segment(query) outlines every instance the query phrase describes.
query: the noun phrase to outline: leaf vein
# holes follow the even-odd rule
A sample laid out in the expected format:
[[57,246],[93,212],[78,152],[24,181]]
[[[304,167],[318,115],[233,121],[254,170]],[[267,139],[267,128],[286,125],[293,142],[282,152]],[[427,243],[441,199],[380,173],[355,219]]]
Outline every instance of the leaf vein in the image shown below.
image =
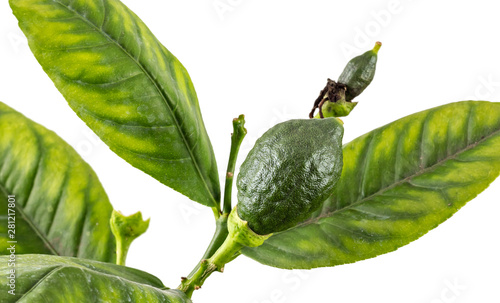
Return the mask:
[[26,297],[40,285],[48,278],[54,274],[58,271],[64,268],[66,266],[61,265],[56,267],[49,272],[43,277],[17,300],[18,302],[22,300],[22,299]]
[[138,73],[130,75],[124,78],[116,80],[109,82],[93,82],[85,81],[80,79],[76,80],[73,79],[72,81],[76,82],[83,85],[92,86],[96,86],[105,87],[118,85],[140,76],[143,76],[143,73],[139,72]]
[[117,121],[105,118],[93,112],[88,109],[82,107],[80,110],[85,112],[89,115],[98,120],[100,120],[109,124],[116,125],[125,126],[123,127],[140,128],[168,128],[175,127],[175,125],[143,125],[137,124],[123,123],[117,122]]
[[50,225],[49,226],[46,234],[47,236],[51,234],[52,228],[54,225],[55,219],[63,198],[64,194],[64,187],[65,189],[68,181],[68,174],[69,176],[68,170],[66,170],[63,184],[56,203],[55,206],[52,217],[50,221]]

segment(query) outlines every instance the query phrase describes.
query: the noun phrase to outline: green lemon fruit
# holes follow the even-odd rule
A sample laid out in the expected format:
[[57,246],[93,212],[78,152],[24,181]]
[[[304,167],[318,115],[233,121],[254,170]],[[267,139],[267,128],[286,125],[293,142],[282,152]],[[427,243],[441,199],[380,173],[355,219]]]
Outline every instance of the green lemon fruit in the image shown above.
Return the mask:
[[237,179],[238,197],[238,203],[237,208],[239,217],[248,222],[249,227],[258,234],[263,235],[288,229],[307,219],[310,214],[317,209],[332,192],[335,185],[340,176],[343,164],[342,147],[343,127],[341,121],[335,118],[292,120],[278,124],[270,129],[258,140],[242,165]]

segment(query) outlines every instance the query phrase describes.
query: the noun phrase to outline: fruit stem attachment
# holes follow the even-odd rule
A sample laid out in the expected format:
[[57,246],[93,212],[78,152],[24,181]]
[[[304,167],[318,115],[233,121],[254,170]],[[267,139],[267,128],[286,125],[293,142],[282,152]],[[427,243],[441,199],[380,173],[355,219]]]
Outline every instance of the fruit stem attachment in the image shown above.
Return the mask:
[[244,127],[245,122],[243,114],[238,117],[233,119],[233,132],[231,135],[231,145],[229,158],[227,168],[226,174],[224,194],[223,209],[223,214],[228,214],[231,212],[232,206],[231,198],[235,167],[239,149],[243,140],[247,133],[247,131]]
[[[344,84],[338,83],[330,79],[327,79],[327,83],[324,89],[320,93],[318,97],[315,101],[312,109],[309,115],[309,118],[315,118],[319,119],[331,117],[343,117],[348,115],[354,108],[357,104],[357,102],[350,102],[346,101],[345,97],[346,87]],[[315,116],[314,114],[317,108],[318,112]]]
[[239,256],[241,249],[246,246],[251,247],[261,246],[272,234],[261,236],[252,231],[248,226],[248,222],[240,219],[237,213],[237,208],[235,207],[229,215],[228,222],[227,224],[229,233],[224,242],[210,258],[202,260],[196,270],[188,278],[182,278],[181,285],[177,288],[182,291],[190,298],[191,298],[194,291],[200,289],[208,277],[215,271],[223,272],[225,265]]

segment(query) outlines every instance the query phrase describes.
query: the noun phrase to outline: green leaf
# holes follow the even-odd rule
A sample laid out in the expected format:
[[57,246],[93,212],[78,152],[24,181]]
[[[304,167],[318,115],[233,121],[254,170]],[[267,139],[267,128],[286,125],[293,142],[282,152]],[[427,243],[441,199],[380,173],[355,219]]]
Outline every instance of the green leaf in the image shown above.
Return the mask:
[[[0,102],[0,254],[8,254],[6,248],[13,244],[7,242],[14,240],[17,254],[40,253],[69,256],[111,262],[115,261],[115,240],[111,232],[109,223],[112,207],[106,194],[93,170],[72,148],[57,135]],[[15,214],[8,210],[7,195],[15,195]],[[15,216],[15,234],[8,230],[8,223],[12,223],[12,216],[10,220],[8,214]],[[16,238],[9,238],[10,234]]]
[[113,151],[132,165],[150,175],[166,185],[202,204],[219,209],[220,193],[219,178],[214,153],[203,122],[196,94],[188,73],[182,65],[154,36],[143,22],[118,0],[63,0],[59,1],[39,0],[11,0],[10,4],[21,28],[28,38],[29,45],[36,58],[76,113]]
[[450,217],[464,205],[485,189],[500,174],[500,103],[466,101],[446,105],[408,116],[361,136],[344,146],[344,169],[333,195],[325,201],[323,207],[309,219],[296,227],[284,232],[276,234],[259,247],[244,250],[244,254],[264,264],[282,268],[311,268],[351,263],[393,251],[417,239]]
[[[3,303],[18,302],[45,302],[56,303],[79,302],[120,302],[143,303],[168,302],[173,303],[192,302],[181,291],[167,289],[159,279],[147,273],[131,268],[112,264],[74,258],[40,255],[23,255],[17,257],[15,261],[15,288],[14,295],[7,293],[12,288],[6,283],[0,283],[0,291]],[[4,256],[0,258],[0,272],[2,277],[9,277],[13,268],[8,266],[10,257]]]

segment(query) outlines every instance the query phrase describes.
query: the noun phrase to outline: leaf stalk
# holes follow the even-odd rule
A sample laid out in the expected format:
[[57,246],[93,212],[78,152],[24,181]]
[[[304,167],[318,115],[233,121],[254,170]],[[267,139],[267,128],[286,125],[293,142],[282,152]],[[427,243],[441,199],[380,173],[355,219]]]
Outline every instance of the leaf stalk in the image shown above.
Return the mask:
[[[227,226],[228,214],[222,214],[216,222],[216,229],[214,235],[201,260],[202,261],[211,257],[217,250],[221,246],[228,235],[228,230]],[[200,267],[200,261],[188,276],[188,277],[192,277],[196,273]]]

